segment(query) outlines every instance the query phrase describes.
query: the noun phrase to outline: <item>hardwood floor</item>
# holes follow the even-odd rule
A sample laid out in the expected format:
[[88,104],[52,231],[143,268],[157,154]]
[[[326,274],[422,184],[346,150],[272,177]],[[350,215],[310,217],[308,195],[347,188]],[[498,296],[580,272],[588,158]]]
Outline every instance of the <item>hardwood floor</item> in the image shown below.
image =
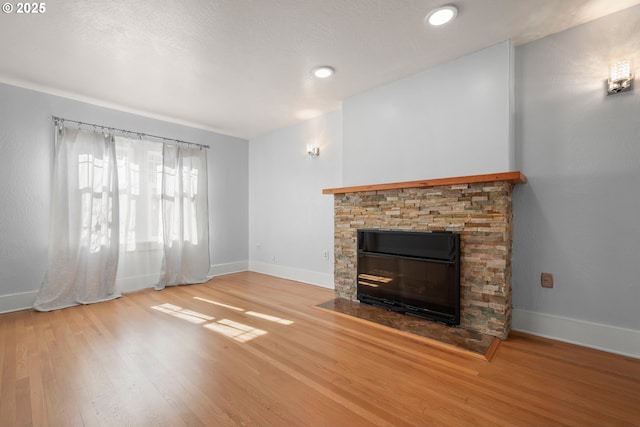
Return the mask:
[[330,290],[253,273],[240,273],[215,278],[207,284],[138,292],[113,301],[46,313],[25,311],[0,315],[0,425],[5,426],[436,426],[554,426],[640,426],[640,361],[522,334],[514,334],[500,346],[491,362],[454,352],[312,307],[334,297]]

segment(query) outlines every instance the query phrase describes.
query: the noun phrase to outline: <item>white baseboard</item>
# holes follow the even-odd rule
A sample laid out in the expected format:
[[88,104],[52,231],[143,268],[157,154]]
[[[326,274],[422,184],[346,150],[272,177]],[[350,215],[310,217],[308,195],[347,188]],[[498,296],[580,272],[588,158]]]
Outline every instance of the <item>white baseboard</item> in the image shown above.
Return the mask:
[[[124,278],[117,281],[117,287],[124,293],[128,293],[149,288],[153,288],[158,281],[160,275],[156,274],[154,275],[148,275]],[[216,276],[244,271],[248,271],[248,260],[239,262],[211,265],[208,273],[207,278],[212,278]]]
[[249,261],[239,261],[239,262],[211,265],[208,277],[212,278],[213,277],[228,274],[240,272],[249,270]]
[[640,359],[640,331],[583,321],[519,309],[513,309],[512,329],[517,331],[524,332],[543,337],[579,345],[604,351]]
[[255,272],[266,274],[278,277],[310,284],[327,288],[334,289],[334,278],[333,274],[328,274],[305,270],[269,263],[254,261],[249,261],[249,270]]
[[0,313],[5,313],[27,309],[32,308],[36,298],[38,291],[29,292],[14,294],[4,295],[0,296]]
[[[0,313],[5,313],[27,309],[31,309],[38,293],[38,290],[29,292],[5,295],[0,295]],[[117,280],[117,286],[124,293],[128,293],[153,287],[158,282],[158,274],[154,275],[147,275],[125,278]],[[209,272],[211,277],[248,270],[248,261],[242,261],[240,262],[212,265]]]

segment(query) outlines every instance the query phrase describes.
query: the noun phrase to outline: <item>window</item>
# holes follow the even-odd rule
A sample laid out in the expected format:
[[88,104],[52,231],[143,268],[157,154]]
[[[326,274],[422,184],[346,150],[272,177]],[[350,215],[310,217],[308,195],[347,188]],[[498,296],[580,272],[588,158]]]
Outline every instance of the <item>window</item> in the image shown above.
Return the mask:
[[162,229],[160,199],[161,189],[162,145],[150,142],[122,137],[116,137],[116,152],[118,172],[119,203],[120,215],[120,241],[121,249],[128,251],[160,249],[162,244]]
[[[109,194],[113,173],[109,168],[109,162],[90,154],[79,154],[78,159],[78,187],[80,191],[80,217],[81,221],[80,238],[80,245],[88,247],[90,253],[97,253],[103,245],[108,245],[111,238],[112,206],[112,200]],[[100,230],[104,232],[96,232]]]

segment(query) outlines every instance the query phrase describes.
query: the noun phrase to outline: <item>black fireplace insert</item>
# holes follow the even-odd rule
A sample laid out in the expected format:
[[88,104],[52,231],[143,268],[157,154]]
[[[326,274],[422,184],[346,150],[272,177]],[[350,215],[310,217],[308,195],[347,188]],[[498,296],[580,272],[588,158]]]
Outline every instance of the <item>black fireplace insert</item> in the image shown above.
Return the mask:
[[450,325],[460,325],[460,235],[450,232],[424,232],[389,230],[372,230],[362,229],[357,231],[358,252],[357,257],[357,297],[360,302],[375,305],[383,308],[429,319]]

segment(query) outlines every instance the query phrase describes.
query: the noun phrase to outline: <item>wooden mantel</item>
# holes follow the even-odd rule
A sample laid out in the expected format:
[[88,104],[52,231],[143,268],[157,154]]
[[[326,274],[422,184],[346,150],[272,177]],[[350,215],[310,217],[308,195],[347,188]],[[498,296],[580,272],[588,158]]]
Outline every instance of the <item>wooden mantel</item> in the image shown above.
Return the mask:
[[367,185],[337,188],[323,189],[322,194],[343,194],[348,193],[398,189],[415,188],[423,188],[439,186],[477,183],[504,182],[509,182],[515,184],[523,184],[527,182],[525,175],[519,171],[507,172],[488,174],[443,178],[422,180],[392,183]]

